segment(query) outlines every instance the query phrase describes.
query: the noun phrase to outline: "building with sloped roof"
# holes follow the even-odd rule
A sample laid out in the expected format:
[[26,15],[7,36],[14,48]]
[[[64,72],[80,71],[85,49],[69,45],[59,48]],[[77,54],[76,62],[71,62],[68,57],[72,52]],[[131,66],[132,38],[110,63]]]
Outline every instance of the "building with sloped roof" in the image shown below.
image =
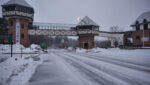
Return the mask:
[[108,33],[100,31],[99,32],[99,28],[100,26],[87,16],[86,16],[77,24],[72,24],[54,23],[49,23],[33,22],[34,16],[34,11],[33,7],[24,0],[11,0],[6,3],[2,5],[2,12],[3,18],[7,20],[8,22],[8,33],[13,35],[13,43],[18,43],[22,44],[26,47],[28,47],[30,44],[30,37],[33,36],[38,36],[36,35],[43,36],[79,36],[79,47],[82,48],[90,49],[95,47],[94,38],[96,36],[100,36],[107,37],[111,38],[111,46],[114,47],[114,42],[116,38],[118,38],[121,40],[118,42],[122,41],[121,39],[123,39],[123,33],[112,33],[108,32]]
[[76,29],[77,30],[95,30],[99,31],[99,25],[97,24],[91,19],[87,16],[86,16],[77,24]]
[[[94,21],[87,16],[86,16],[77,24],[76,29],[78,32],[83,31],[99,31],[99,25],[94,22]],[[94,34],[88,33],[90,34],[86,33],[81,33],[77,34],[79,35],[79,47],[82,48],[90,49],[95,47],[94,38],[96,34]]]
[[12,38],[13,36],[13,41],[11,42],[16,43],[20,43],[27,47],[30,45],[29,41],[29,37],[28,32],[29,26],[33,21],[34,15],[34,11],[33,7],[32,7],[24,0],[11,0],[7,2],[2,5],[2,14],[3,18],[7,20],[8,22],[8,33],[13,35]]
[[137,46],[150,46],[150,11],[148,12],[146,12],[140,15],[134,22],[131,26],[133,29],[133,31],[129,33],[126,33],[125,36],[124,41],[126,45],[130,43],[130,45]]
[[150,11],[146,12],[140,15],[134,22],[131,26],[133,26],[133,27],[137,24],[142,24],[144,21],[145,20],[148,22],[150,22]]
[[85,16],[78,24],[78,26],[84,26],[82,25],[87,26],[100,26],[97,24],[91,19],[87,16]]
[[7,5],[18,5],[27,7],[32,8],[32,6],[28,4],[25,0],[12,0],[8,1],[8,2],[3,4],[4,6]]

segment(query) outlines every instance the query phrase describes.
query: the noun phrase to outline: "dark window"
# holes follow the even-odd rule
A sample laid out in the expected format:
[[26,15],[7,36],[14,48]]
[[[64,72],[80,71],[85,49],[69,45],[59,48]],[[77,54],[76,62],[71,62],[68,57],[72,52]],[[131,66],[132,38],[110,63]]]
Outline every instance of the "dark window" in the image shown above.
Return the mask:
[[136,29],[137,31],[140,30],[140,26],[138,20],[136,23]]
[[24,28],[24,24],[21,24],[21,28]]
[[16,6],[15,9],[17,11],[19,11],[19,6]]
[[138,36],[135,37],[137,38],[135,39],[140,40],[140,37]]
[[24,38],[24,34],[21,34],[21,38],[23,39]]
[[13,26],[13,21],[10,21],[10,25]]
[[7,10],[4,8],[2,8],[2,12],[5,12]]
[[87,49],[89,48],[89,44],[88,43],[84,43],[84,48]]
[[148,29],[148,24],[146,19],[143,20],[144,25],[143,26],[144,30]]

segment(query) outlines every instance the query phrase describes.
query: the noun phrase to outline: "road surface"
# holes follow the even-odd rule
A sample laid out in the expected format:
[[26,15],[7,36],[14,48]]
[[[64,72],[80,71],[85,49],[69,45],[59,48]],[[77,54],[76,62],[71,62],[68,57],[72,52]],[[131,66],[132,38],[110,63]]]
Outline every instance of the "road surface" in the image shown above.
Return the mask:
[[105,57],[97,54],[83,53],[68,52],[66,51],[65,51],[56,50],[52,51],[44,57],[43,61],[44,61],[37,69],[35,73],[32,77],[29,82],[29,85],[150,85],[150,65],[147,65],[136,62],[132,62],[125,60],[108,57]]

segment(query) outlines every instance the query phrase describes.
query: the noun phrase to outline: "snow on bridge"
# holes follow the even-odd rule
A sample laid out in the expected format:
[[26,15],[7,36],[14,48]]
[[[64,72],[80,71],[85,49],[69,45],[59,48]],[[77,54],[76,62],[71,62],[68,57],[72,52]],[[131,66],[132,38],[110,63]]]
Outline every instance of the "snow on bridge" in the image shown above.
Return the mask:
[[113,32],[115,33],[111,32],[97,31],[94,30],[84,31],[68,30],[60,29],[62,30],[58,29],[31,29],[28,31],[29,35],[43,35],[54,36],[58,36],[56,35],[61,36],[78,36],[78,34],[94,34],[98,36],[112,38],[123,38],[124,33],[122,32]]
[[78,34],[95,34],[97,36],[112,38],[120,38],[124,39],[123,38],[124,33],[122,32],[109,32],[94,30],[78,30],[78,31],[74,29],[77,25],[75,24],[71,24],[55,23],[46,23],[34,22],[33,25],[35,29],[31,29],[28,31],[29,35],[41,35],[56,36],[58,35],[63,36],[78,36]]
[[86,35],[84,34],[89,35],[93,35],[101,37],[106,37],[110,39],[111,41],[111,46],[114,47],[114,44],[117,39],[119,45],[123,45],[123,43],[124,33],[122,32],[106,32],[92,29],[90,30],[79,30],[75,29],[77,25],[73,24],[69,24],[53,23],[33,23],[34,27],[33,29],[29,29],[28,32],[29,35],[34,36],[38,35],[51,36],[73,36]]

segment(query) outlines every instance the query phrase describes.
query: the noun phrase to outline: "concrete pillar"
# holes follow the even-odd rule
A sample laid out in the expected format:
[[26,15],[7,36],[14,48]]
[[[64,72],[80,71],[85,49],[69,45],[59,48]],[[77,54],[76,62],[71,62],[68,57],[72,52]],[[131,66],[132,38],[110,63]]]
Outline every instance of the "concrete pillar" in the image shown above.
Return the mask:
[[[95,44],[94,46],[94,35],[79,35],[79,47],[82,48],[86,49],[90,49],[94,48]],[[85,47],[85,43],[87,46],[88,47]]]
[[115,47],[115,41],[112,37],[111,40],[111,47]]

